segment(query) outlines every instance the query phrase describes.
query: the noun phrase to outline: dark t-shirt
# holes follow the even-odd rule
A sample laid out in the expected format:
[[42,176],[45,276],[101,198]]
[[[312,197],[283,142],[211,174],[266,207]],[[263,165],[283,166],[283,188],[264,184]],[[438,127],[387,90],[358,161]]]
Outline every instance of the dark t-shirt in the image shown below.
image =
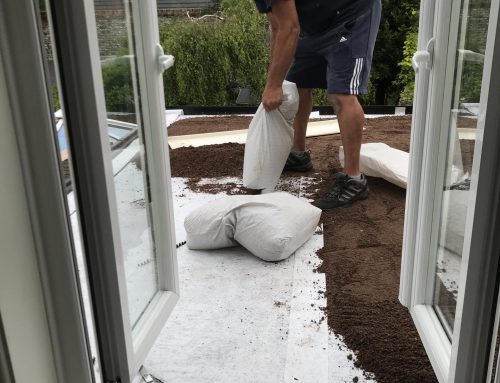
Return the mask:
[[[295,2],[301,28],[301,32],[310,35],[317,34],[347,21],[352,20],[366,11],[373,5],[374,0],[295,0]],[[254,0],[260,13],[266,13],[271,11],[273,0]]]

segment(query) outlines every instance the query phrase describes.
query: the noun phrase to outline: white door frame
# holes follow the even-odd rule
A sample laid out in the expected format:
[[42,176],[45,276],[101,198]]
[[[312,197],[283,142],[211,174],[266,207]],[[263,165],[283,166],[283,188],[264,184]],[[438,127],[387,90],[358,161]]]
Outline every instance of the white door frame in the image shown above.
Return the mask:
[[449,381],[466,383],[484,380],[487,376],[490,347],[494,328],[498,287],[498,279],[500,248],[500,183],[499,175],[500,163],[500,84],[500,26],[498,22],[500,7],[500,0],[492,0],[483,75],[483,80],[476,138],[476,146],[471,180],[470,207],[467,214],[464,242],[463,265],[458,286],[465,286],[459,289],[454,330]]
[[[409,309],[435,372],[439,382],[446,382],[450,363],[451,345],[438,317],[430,304],[428,286],[429,276],[429,268],[433,265],[432,260],[420,256],[429,252],[421,248],[430,245],[430,232],[427,225],[432,221],[434,192],[436,153],[429,152],[440,130],[432,128],[440,125],[444,101],[445,76],[448,53],[448,40],[450,25],[452,0],[448,0],[436,2],[433,7],[424,0],[422,4],[419,33],[422,41],[434,39],[430,46],[428,64],[424,61],[421,65],[427,64],[424,69],[432,69],[429,77],[428,93],[423,91],[418,85],[415,89],[415,99],[417,103],[417,113],[414,117],[412,129],[423,137],[410,148],[410,161],[413,165],[410,169],[409,177],[410,187],[413,192],[407,196],[407,208],[405,220],[405,232],[402,267],[400,299]],[[419,77],[421,68],[417,73],[417,84],[420,85],[422,81]],[[431,18],[423,18],[431,13],[435,16]],[[419,108],[418,102],[425,105]],[[436,76],[436,72],[442,75]]]
[[82,221],[82,234],[89,272],[98,344],[100,352],[102,372],[105,380],[113,381],[119,379],[124,383],[140,380],[139,370],[146,355],[179,298],[179,286],[177,272],[172,196],[170,190],[170,182],[163,95],[162,72],[158,55],[155,51],[159,39],[155,0],[134,1],[132,11],[134,19],[135,35],[143,38],[135,40],[137,52],[137,70],[139,74],[141,107],[144,120],[145,144],[150,146],[147,151],[151,197],[149,209],[155,212],[153,230],[155,237],[155,249],[158,263],[159,291],[150,303],[133,330],[130,322],[126,292],[126,283],[117,214],[109,145],[106,136],[105,104],[99,57],[93,1],[70,2],[63,0],[51,0],[51,13],[59,44],[58,49],[59,58],[64,65],[60,68],[65,106],[65,121],[72,127],[69,133],[76,178],[77,201]]
[[161,293],[157,295],[134,329],[132,334],[135,358],[134,370],[138,370],[179,298],[179,284],[176,254],[175,225],[168,145],[164,95],[162,74],[165,68],[160,61],[166,58],[158,49],[160,45],[159,38],[157,9],[155,0],[132,2],[132,16],[135,21],[133,26],[141,29],[135,35],[137,66],[139,76],[141,108],[144,126],[143,130],[146,149],[146,160],[149,173],[150,199],[148,203],[149,212],[154,213],[153,226],[153,232],[156,254],[159,288]]
[[[500,41],[498,23],[499,0],[492,0],[481,99],[482,110],[478,120],[476,145],[483,145],[477,146],[471,185],[470,206],[467,216],[466,231],[453,338],[451,342],[433,307],[433,296],[436,260],[432,250],[437,241],[439,230],[432,225],[438,221],[441,210],[441,185],[435,181],[444,173],[454,71],[455,52],[453,39],[458,38],[458,16],[461,2],[445,1],[437,2],[434,34],[436,38],[433,59],[425,124],[415,128],[425,131],[425,138],[422,148],[411,148],[410,157],[418,156],[422,150],[421,175],[414,176],[418,169],[411,167],[409,179],[419,184],[417,208],[407,210],[405,222],[405,243],[402,266],[400,300],[409,308],[439,382],[482,382],[487,374],[494,319],[496,296],[496,276],[500,251],[500,239],[494,236],[500,229],[499,205],[500,201],[500,183],[498,179],[500,134],[498,127],[500,123],[500,75],[491,68],[500,67]],[[423,99],[417,87],[415,98],[417,103]],[[427,25],[421,19],[421,31],[429,30]],[[413,117],[418,122],[424,120],[420,114]],[[417,198],[411,194],[407,198]]]
[[412,60],[412,64],[415,71],[415,85],[412,124],[411,128],[409,170],[406,198],[403,244],[403,251],[405,255],[402,259],[401,270],[401,280],[399,294],[399,299],[403,305],[409,306],[411,302],[415,256],[416,227],[418,218],[419,206],[419,192],[421,185],[421,169],[427,114],[427,106],[429,97],[429,77],[432,66],[434,43],[433,37],[434,17],[436,5],[434,0],[422,0],[420,5],[419,24],[418,49]]
[[84,312],[80,303],[82,299],[79,285],[73,240],[68,221],[69,211],[62,179],[58,149],[56,145],[55,126],[46,72],[44,66],[44,55],[39,12],[35,7],[39,3],[31,1],[2,1],[0,5],[0,47],[10,102],[25,188],[28,207],[42,285],[43,305],[46,311],[54,358],[54,364],[58,382],[93,383],[92,364],[84,322]]
[[[153,148],[149,154],[152,207],[159,218],[155,221],[153,230],[157,235],[159,290],[133,332],[130,324],[124,267],[122,257],[109,144],[107,135],[104,97],[97,39],[93,2],[88,0],[77,1],[51,0],[48,12],[54,32],[54,54],[62,92],[64,116],[68,129],[74,170],[74,180],[84,251],[86,257],[97,339],[104,381],[126,383],[139,380],[140,365],[178,299],[179,287],[175,254],[175,238],[163,98],[162,69],[157,52],[158,35],[155,0],[140,1],[134,16],[141,19],[135,23],[142,26],[141,35],[145,40],[135,42],[140,47],[138,67],[143,76],[140,80],[143,89],[141,106],[153,129],[147,131],[146,144]],[[50,98],[43,61],[44,51],[38,10],[32,1],[1,2],[0,22],[0,47],[5,65],[22,159],[39,259],[58,376],[58,382],[93,382],[92,364],[85,327],[65,191],[63,187]]]

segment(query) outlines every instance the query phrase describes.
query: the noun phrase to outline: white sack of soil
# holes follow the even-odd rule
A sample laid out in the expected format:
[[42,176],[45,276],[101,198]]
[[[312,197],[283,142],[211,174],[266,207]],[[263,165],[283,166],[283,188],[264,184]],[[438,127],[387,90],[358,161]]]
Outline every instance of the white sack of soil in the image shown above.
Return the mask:
[[184,224],[187,235],[186,242],[189,249],[206,250],[236,246],[240,244],[256,256],[266,261],[279,261],[287,258],[293,253],[313,235],[318,224],[322,211],[303,200],[284,192],[276,192],[267,194],[227,196],[208,203],[192,211],[185,219]]
[[[382,178],[402,188],[406,189],[407,185],[408,170],[409,164],[409,153],[393,148],[383,143],[368,143],[361,145],[360,160],[360,171],[369,176]],[[344,166],[344,151],[342,146],[339,147],[339,159],[342,166]]]
[[298,109],[299,98],[296,84],[286,81],[283,84],[283,102],[280,107],[270,112],[266,112],[261,103],[251,122],[248,130],[245,148],[243,171],[243,186],[254,189],[263,189],[267,191],[273,191],[278,181],[293,143],[293,121]]

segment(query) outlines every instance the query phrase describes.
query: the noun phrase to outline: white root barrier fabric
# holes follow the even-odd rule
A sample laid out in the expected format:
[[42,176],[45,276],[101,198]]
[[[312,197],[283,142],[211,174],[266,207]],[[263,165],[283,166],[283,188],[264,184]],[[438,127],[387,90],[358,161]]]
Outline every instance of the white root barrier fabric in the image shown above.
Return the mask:
[[188,248],[200,250],[215,249],[234,246],[240,244],[256,256],[266,261],[279,261],[287,258],[293,253],[313,235],[321,215],[321,210],[305,201],[285,192],[276,192],[267,194],[227,196],[211,202],[196,209],[189,213],[184,222],[187,236],[186,240]]
[[249,126],[245,148],[243,171],[243,185],[249,188],[270,191],[274,190],[280,176],[293,143],[293,121],[298,109],[299,98],[296,84],[286,81],[283,84],[283,102],[280,107],[270,112],[266,112],[261,103]]
[[[369,143],[361,145],[360,160],[360,171],[369,176],[382,178],[406,190],[407,184],[409,161],[409,153],[393,148],[383,143]],[[344,151],[342,145],[339,149],[339,159],[342,166],[344,166]]]

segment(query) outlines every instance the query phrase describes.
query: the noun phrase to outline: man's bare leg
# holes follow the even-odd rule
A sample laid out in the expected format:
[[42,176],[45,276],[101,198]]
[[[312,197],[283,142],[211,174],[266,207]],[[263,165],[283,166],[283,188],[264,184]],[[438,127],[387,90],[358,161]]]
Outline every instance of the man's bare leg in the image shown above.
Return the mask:
[[335,182],[331,190],[319,199],[313,202],[313,205],[320,208],[325,211],[339,207],[348,205],[358,200],[368,198],[369,190],[365,176],[360,173],[359,166],[360,151],[362,138],[362,132],[365,121],[363,111],[355,95],[329,94],[329,99],[337,115],[344,149],[344,173],[337,173],[335,176]]
[[293,142],[292,151],[305,151],[305,146],[307,126],[310,114],[312,110],[312,89],[306,88],[298,88],[299,98],[299,104],[298,111],[294,120],[293,129],[294,127],[294,138]]
[[355,177],[360,175],[359,164],[363,128],[365,124],[365,119],[363,110],[356,96],[345,94],[329,94],[328,97],[330,102],[334,109],[338,119],[344,151],[344,173]]

